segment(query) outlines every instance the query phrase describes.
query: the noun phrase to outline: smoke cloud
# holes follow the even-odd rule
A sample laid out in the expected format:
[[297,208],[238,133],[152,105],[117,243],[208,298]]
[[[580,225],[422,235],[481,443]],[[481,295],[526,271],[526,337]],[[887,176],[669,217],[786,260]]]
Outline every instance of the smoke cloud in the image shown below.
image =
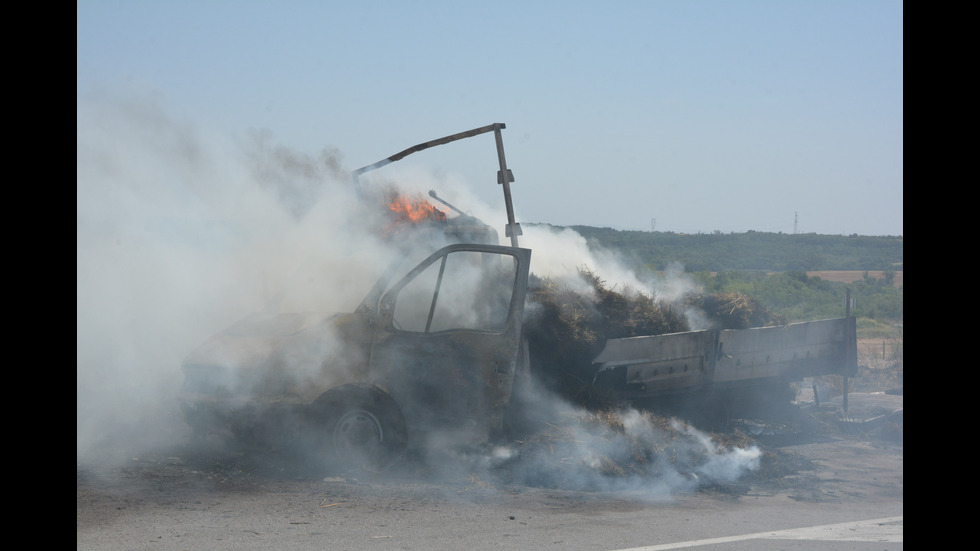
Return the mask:
[[[107,448],[126,454],[177,446],[190,434],[175,405],[184,357],[207,338],[250,313],[275,309],[287,312],[350,312],[393,258],[406,254],[407,244],[378,234],[385,223],[378,202],[364,197],[393,186],[406,195],[424,195],[436,188],[440,197],[503,232],[504,208],[483,204],[460,179],[415,168],[387,170],[354,186],[340,151],[327,149],[310,156],[275,144],[268,131],[233,137],[218,135],[175,117],[151,98],[95,95],[77,98],[77,310],[77,461],[106,461]],[[693,427],[677,425],[668,441],[639,411],[621,411],[622,432],[599,432],[588,414],[542,391],[536,399],[535,418],[562,431],[563,437],[545,446],[512,443],[488,450],[449,454],[438,435],[432,435],[432,472],[459,472],[460,468],[499,483],[540,484],[579,489],[639,492],[655,500],[695,487],[702,479],[733,480],[758,466],[758,450],[723,450]],[[578,269],[594,269],[607,283],[672,301],[693,289],[678,267],[662,275],[637,275],[611,253],[595,246],[573,231],[526,224],[520,245],[532,249],[532,272],[586,291]],[[651,460],[632,472],[619,472],[615,467],[638,455]],[[318,346],[333,342],[327,334]]]
[[77,448],[80,461],[108,440],[136,436],[146,445],[165,444],[151,439],[173,436],[161,423],[174,417],[173,406],[181,380],[180,364],[184,356],[208,337],[251,312],[262,311],[274,303],[284,310],[333,312],[353,309],[395,252],[364,228],[377,227],[377,212],[366,210],[352,187],[337,152],[326,150],[316,157],[299,154],[274,145],[267,134],[255,133],[235,139],[215,135],[171,116],[164,107],[147,98],[79,97],[77,109]]
[[617,411],[587,412],[541,389],[534,389],[534,409],[527,414],[538,423],[537,429],[528,435],[488,450],[468,453],[444,444],[430,446],[426,459],[431,479],[475,482],[492,487],[531,486],[576,491],[600,492],[652,503],[669,503],[677,495],[690,493],[706,486],[721,486],[733,483],[757,470],[761,464],[762,452],[755,444],[745,447],[725,446],[715,441],[711,435],[677,419],[668,419],[627,407]]

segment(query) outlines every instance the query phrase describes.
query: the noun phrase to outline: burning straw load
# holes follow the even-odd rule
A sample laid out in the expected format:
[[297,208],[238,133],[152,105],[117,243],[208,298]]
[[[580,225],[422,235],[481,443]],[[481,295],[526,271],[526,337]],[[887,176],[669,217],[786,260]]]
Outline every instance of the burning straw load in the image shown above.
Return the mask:
[[532,370],[546,387],[585,410],[572,408],[542,423],[513,444],[511,460],[503,463],[494,475],[505,481],[544,487],[583,490],[627,490],[655,497],[708,486],[725,487],[753,472],[771,470],[774,457],[759,449],[754,441],[737,431],[731,434],[706,434],[686,422],[654,412],[618,408],[610,397],[594,393],[590,385],[596,368],[590,363],[608,339],[689,331],[687,320],[678,312],[690,307],[700,307],[714,325],[724,328],[743,328],[777,323],[773,315],[752,298],[738,293],[689,296],[674,305],[638,291],[610,289],[592,270],[580,269],[580,274],[590,287],[584,294],[549,278],[531,277],[528,301],[536,306],[529,311],[526,329],[531,350]]
[[725,329],[743,329],[786,324],[786,320],[782,317],[773,314],[764,307],[754,298],[737,292],[729,292],[703,296],[693,297],[689,303],[700,307],[718,328]]
[[590,287],[591,294],[584,294],[552,279],[531,276],[528,302],[536,306],[530,310],[526,328],[532,361],[532,369],[544,385],[559,394],[583,405],[595,405],[586,393],[594,372],[591,361],[601,350],[607,339],[683,331],[688,329],[686,321],[672,312],[670,306],[643,293],[626,290],[619,292],[606,287],[605,282],[590,270],[581,269],[580,273]]
[[753,298],[736,292],[689,296],[680,304],[671,304],[642,292],[626,288],[620,291],[608,287],[600,277],[589,269],[579,269],[580,274],[589,286],[589,293],[579,292],[550,278],[530,277],[528,302],[535,306],[529,309],[526,330],[529,340],[533,371],[546,387],[582,406],[600,408],[611,405],[605,397],[595,395],[590,387],[595,369],[591,361],[602,349],[608,339],[681,332],[691,330],[681,311],[685,308],[696,307],[702,309],[712,324],[724,329],[737,329],[777,324],[782,322]]

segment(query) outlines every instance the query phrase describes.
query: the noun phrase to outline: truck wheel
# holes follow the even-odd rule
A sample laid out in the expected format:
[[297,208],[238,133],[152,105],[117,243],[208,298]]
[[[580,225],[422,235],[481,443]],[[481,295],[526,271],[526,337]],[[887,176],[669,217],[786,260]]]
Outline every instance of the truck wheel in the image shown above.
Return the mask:
[[360,468],[373,472],[383,472],[399,461],[404,455],[407,443],[405,422],[396,403],[387,394],[375,389],[358,386],[343,393],[338,393],[320,407],[321,413],[319,417],[325,421],[321,425],[321,451],[327,456],[325,460],[345,470]]

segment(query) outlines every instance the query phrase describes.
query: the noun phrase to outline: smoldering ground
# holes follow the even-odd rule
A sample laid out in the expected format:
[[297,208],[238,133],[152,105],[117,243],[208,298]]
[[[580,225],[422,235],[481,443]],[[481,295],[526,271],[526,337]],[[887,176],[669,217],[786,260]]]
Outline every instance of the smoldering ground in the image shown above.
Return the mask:
[[[563,490],[609,493],[639,501],[658,503],[669,502],[677,495],[693,492],[705,487],[726,487],[759,470],[763,457],[763,451],[750,439],[720,439],[684,421],[628,407],[589,412],[539,387],[529,391],[535,402],[525,414],[530,418],[527,426],[494,445],[478,450],[468,450],[446,445],[426,446],[423,461],[413,457],[393,468],[393,475],[436,482],[449,482],[482,489],[508,489],[525,486]],[[434,444],[444,444],[436,433]]]
[[[443,175],[434,186],[430,172],[391,172],[358,189],[351,185],[343,155],[334,149],[306,155],[276,144],[269,133],[253,132],[237,137],[218,135],[172,116],[165,107],[146,98],[79,97],[77,109],[77,462],[125,460],[146,450],[184,450],[189,434],[176,408],[183,358],[203,340],[251,312],[269,309],[332,312],[351,311],[392,258],[405,253],[405,241],[395,242],[377,233],[385,224],[375,203],[364,199],[371,186],[389,186],[393,180],[406,194],[422,194],[436,186],[441,196],[494,226],[504,227],[503,208],[482,204],[464,183]],[[604,421],[541,390],[532,401],[539,430],[488,449],[454,450],[436,434],[414,459],[426,463],[417,473],[437,480],[448,475],[495,484],[531,484],[576,489],[638,492],[657,499],[694,488],[706,480],[734,480],[758,466],[758,450],[750,446],[723,448],[689,425],[660,426],[640,412],[623,409]],[[669,298],[683,295],[691,284],[679,276],[642,279],[623,267],[611,253],[596,250],[574,232],[527,226],[520,245],[532,249],[532,272],[584,290],[578,268],[602,266],[602,276],[616,285]]]

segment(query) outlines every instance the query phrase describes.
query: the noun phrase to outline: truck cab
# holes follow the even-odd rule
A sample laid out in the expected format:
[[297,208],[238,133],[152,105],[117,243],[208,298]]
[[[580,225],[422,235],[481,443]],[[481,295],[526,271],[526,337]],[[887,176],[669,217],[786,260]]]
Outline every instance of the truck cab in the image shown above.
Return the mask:
[[522,325],[530,258],[530,250],[498,245],[452,244],[433,253],[398,278],[383,278],[353,313],[332,315],[315,313],[251,314],[202,344],[183,362],[184,384],[180,399],[187,421],[201,434],[224,428],[238,435],[289,432],[316,444],[326,459],[383,470],[405,452],[409,442],[422,442],[429,434],[449,435],[456,443],[478,445],[501,431],[504,413],[509,404],[516,378],[526,376],[528,367],[522,344]]
[[[179,402],[194,433],[229,432],[239,436],[285,437],[308,444],[324,464],[382,470],[393,464],[412,446],[433,437],[448,437],[455,445],[479,445],[502,431],[505,412],[511,403],[515,382],[528,375],[528,362],[522,327],[529,272],[530,250],[516,246],[517,224],[507,224],[513,245],[499,246],[495,229],[462,213],[438,229],[449,243],[403,270],[394,267],[382,276],[353,312],[338,314],[310,312],[282,313],[254,312],[203,343],[183,362],[184,383]],[[415,146],[410,152],[439,143],[492,131],[496,132],[503,174],[507,174],[499,141],[500,123]],[[355,172],[355,177],[384,161]]]

